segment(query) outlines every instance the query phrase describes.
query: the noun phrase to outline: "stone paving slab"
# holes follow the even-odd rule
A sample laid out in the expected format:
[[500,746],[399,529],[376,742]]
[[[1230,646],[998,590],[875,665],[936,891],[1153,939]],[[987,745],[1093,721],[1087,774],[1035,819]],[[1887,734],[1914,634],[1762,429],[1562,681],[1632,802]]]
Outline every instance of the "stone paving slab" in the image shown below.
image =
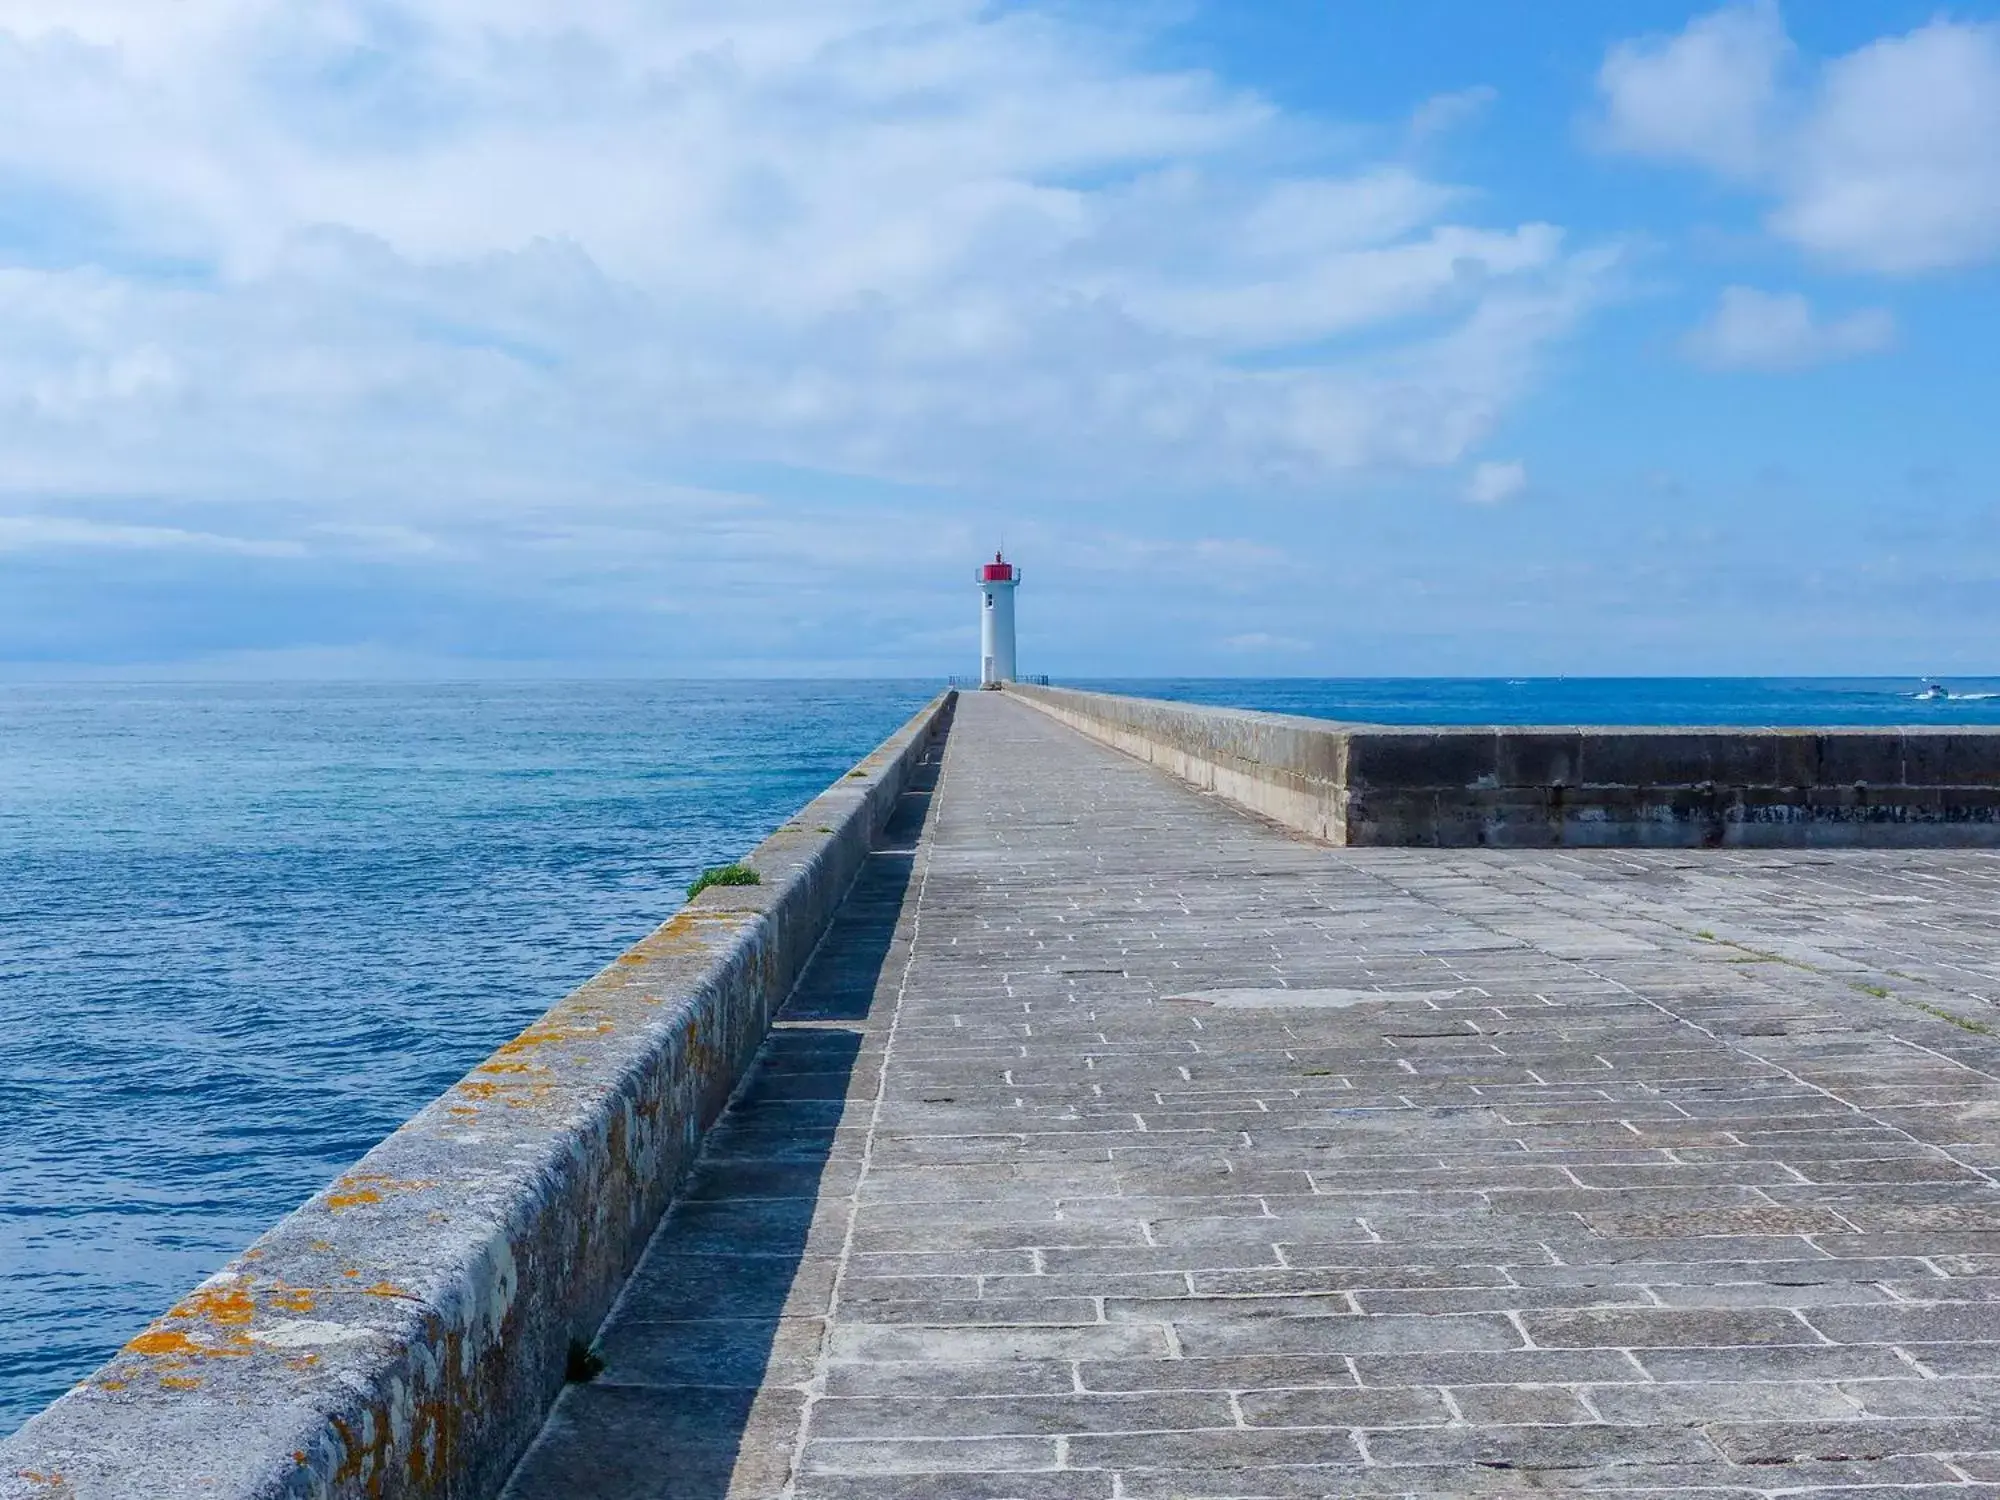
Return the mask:
[[602,1336],[606,1373],[567,1392],[509,1496],[986,1500],[1515,1495],[2000,1497],[2000,857],[1978,852],[1508,852],[1322,849],[1260,824],[997,694],[966,694],[930,802],[890,831]]

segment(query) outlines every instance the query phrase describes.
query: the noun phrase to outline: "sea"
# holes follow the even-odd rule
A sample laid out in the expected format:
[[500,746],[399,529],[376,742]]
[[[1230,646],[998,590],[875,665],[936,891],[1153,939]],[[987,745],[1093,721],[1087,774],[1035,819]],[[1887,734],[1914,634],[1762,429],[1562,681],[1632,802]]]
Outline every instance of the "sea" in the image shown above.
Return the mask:
[[15,1428],[556,1000],[673,912],[698,870],[740,856],[890,734],[943,686],[942,682],[421,684],[417,685],[0,685],[0,1435]]
[[[0,684],[0,1436],[13,1429],[562,995],[671,913],[695,872],[741,855],[910,717],[941,681],[432,684]],[[1904,680],[1236,679],[1072,683],[1203,703],[1361,721],[1664,724],[2000,724],[2000,681],[1948,680],[1932,698]]]
[[1138,679],[1065,680],[1065,685],[1198,703],[1364,723],[1677,726],[1928,725],[2000,724],[2000,678],[1892,679],[1687,678]]

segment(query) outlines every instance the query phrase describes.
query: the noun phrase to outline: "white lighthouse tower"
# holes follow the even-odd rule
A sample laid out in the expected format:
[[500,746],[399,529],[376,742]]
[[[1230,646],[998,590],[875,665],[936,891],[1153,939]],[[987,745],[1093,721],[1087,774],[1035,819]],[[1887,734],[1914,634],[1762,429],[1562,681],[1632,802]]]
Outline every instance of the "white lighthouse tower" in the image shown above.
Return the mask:
[[981,591],[981,688],[994,688],[1016,679],[1015,591],[1020,581],[1020,572],[997,551],[994,560],[981,567],[976,578]]

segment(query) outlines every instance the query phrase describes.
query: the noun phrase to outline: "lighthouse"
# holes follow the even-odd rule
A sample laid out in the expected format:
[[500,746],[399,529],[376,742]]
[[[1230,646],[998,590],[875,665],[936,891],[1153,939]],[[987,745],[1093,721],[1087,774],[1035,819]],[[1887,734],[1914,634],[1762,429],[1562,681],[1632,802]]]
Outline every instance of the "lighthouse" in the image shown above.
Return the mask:
[[980,567],[976,580],[981,592],[981,688],[995,688],[1016,678],[1016,651],[1014,593],[1020,581],[1020,572],[997,551],[994,560]]

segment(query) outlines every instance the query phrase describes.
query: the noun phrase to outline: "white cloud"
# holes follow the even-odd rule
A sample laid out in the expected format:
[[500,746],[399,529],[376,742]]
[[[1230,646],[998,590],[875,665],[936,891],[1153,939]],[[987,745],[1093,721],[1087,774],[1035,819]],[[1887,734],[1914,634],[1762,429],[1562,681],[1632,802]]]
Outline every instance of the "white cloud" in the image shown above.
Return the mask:
[[424,528],[422,516],[590,500],[718,462],[748,460],[930,483],[1027,484],[1050,475],[1128,485],[1318,481],[1359,469],[1459,464],[1535,379],[1539,355],[1604,295],[1613,267],[1547,225],[1466,222],[1464,192],[1387,161],[1298,165],[1302,121],[1206,75],[1146,67],[1123,43],[1053,13],[960,0],[578,0],[341,0],[308,8],[269,0],[0,0],[0,182],[32,209],[35,245],[0,239],[0,491],[292,500],[329,525]]
[[1876,352],[1892,345],[1897,333],[1894,317],[1884,308],[1865,309],[1831,321],[1819,320],[1804,295],[1768,293],[1740,285],[1723,290],[1713,314],[1684,338],[1683,351],[1698,362],[1722,369],[1790,370]]
[[1478,464],[1472,471],[1463,494],[1469,502],[1485,505],[1501,503],[1521,493],[1527,487],[1528,475],[1524,462],[1489,461]]
[[1410,119],[1409,133],[1413,141],[1420,143],[1465,125],[1481,116],[1498,99],[1498,91],[1490,85],[1479,85],[1432,96],[1414,111]]
[[1229,537],[1165,538],[1112,530],[1037,526],[1022,540],[1045,555],[1060,555],[1066,569],[1080,574],[1139,576],[1182,582],[1220,582],[1267,587],[1274,576],[1298,570],[1300,563],[1296,555],[1262,543]]
[[1905,37],[1881,40],[1828,65],[1813,115],[1797,143],[1786,195],[1771,221],[1779,232],[1830,259],[1881,272],[1906,273],[1974,263],[2000,254],[2000,27],[1936,22]]
[[1695,19],[1679,35],[1629,41],[1614,46],[1601,68],[1597,84],[1603,101],[1602,138],[1610,148],[1661,159],[1693,161],[1727,173],[1751,174],[1764,164],[1780,72],[1791,49],[1773,0],[1760,0]]
[[1401,166],[1384,166],[1351,177],[1280,180],[1263,188],[1240,221],[1238,247],[1252,256],[1281,264],[1341,251],[1382,247],[1425,230],[1464,196],[1450,188],[1426,179]]
[[0,516],[0,553],[86,548],[150,551],[191,551],[250,557],[303,557],[306,549],[292,540],[244,538],[168,527],[97,522],[59,516],[30,515]]
[[1885,274],[1909,274],[1978,263],[2000,253],[2000,26],[1936,20],[1905,35],[1881,38],[1789,82],[1784,66],[1791,49],[1774,4],[1731,7],[1697,19],[1676,37],[1623,43],[1613,48],[1600,71],[1601,141],[1615,151],[1702,166],[1761,189],[1774,200],[1766,221],[1773,232],[1832,263]]

